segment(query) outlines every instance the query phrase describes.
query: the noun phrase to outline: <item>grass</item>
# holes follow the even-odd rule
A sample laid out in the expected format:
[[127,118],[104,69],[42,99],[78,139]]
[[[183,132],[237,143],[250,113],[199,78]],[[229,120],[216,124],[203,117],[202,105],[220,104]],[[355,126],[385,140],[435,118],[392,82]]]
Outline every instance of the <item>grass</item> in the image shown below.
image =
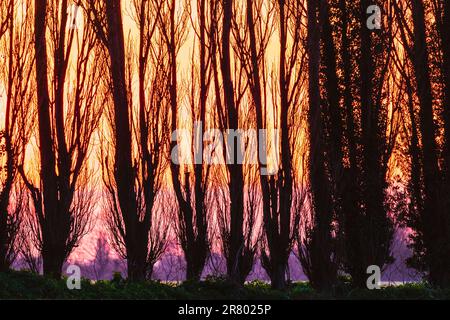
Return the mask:
[[450,289],[440,289],[432,288],[425,283],[419,283],[385,287],[380,290],[372,291],[352,288],[351,284],[347,281],[342,282],[330,293],[326,294],[317,292],[306,283],[292,283],[287,290],[282,292],[271,289],[269,284],[258,281],[251,282],[242,287],[221,278],[209,278],[199,283],[187,282],[180,284],[169,284],[158,282],[145,282],[135,283],[127,282],[117,275],[110,281],[100,281],[94,282],[87,280],[82,281],[81,290],[68,290],[65,279],[57,280],[22,271],[11,271],[7,273],[0,273],[0,299],[77,299],[88,300],[92,299],[159,300],[231,300],[303,300],[326,299],[381,299],[385,300],[406,299],[411,300],[450,299]]

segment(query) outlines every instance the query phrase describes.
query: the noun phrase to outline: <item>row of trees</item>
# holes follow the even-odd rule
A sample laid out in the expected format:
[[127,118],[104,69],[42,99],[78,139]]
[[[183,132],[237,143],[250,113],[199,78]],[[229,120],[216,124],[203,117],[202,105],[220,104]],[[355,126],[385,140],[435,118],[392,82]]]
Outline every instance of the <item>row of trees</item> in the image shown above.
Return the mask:
[[[318,0],[160,0],[106,1],[6,0],[1,3],[0,37],[2,65],[1,84],[5,112],[1,119],[0,269],[8,269],[19,253],[36,271],[41,257],[44,274],[60,277],[64,262],[90,230],[99,197],[114,249],[126,260],[130,280],[150,279],[154,265],[167,250],[170,238],[174,235],[186,259],[186,279],[199,280],[212,252],[220,251],[226,262],[227,277],[242,284],[259,258],[275,289],[284,289],[288,282],[289,257],[295,252],[313,286],[323,291],[333,288],[342,272],[351,275],[356,286],[364,287],[369,265],[388,266],[392,261],[392,243],[396,227],[410,227],[413,255],[409,264],[426,273],[434,285],[450,286],[450,229],[447,169],[450,165],[450,91],[450,6],[445,0],[378,1],[381,28],[369,29],[368,20],[378,13],[367,11],[374,1]],[[213,154],[226,160],[222,166],[202,162],[204,149],[217,141],[204,141],[202,133],[215,127],[226,134],[224,148],[215,148]],[[253,142],[250,136],[241,136],[238,131],[252,128],[274,133],[274,140],[256,136],[258,146],[257,164],[241,164],[239,159],[250,156],[246,147]],[[188,130],[192,138],[188,152],[195,162],[180,165],[173,161],[174,150],[178,150],[180,127]],[[81,25],[74,13],[72,4],[80,8]],[[103,187],[99,192],[98,175]]]
[[[385,14],[385,21],[391,22],[378,31],[370,31],[367,25],[369,1],[361,1],[355,4],[342,1],[331,3],[311,1],[308,6],[311,10],[308,15],[309,89],[310,107],[309,111],[310,135],[310,172],[312,199],[315,214],[311,240],[304,246],[310,250],[310,255],[303,253],[304,259],[309,259],[309,270],[318,287],[327,288],[334,282],[340,266],[351,275],[356,285],[364,287],[367,267],[371,265],[386,266],[392,257],[390,249],[394,231],[392,211],[389,205],[389,164],[400,127],[397,86],[393,84],[395,73],[391,68],[391,56],[395,50],[392,35],[393,21],[388,4],[378,4]],[[331,19],[333,11],[340,19]],[[326,248],[322,253],[318,247]],[[337,256],[333,253],[342,251]]]
[[[356,285],[364,286],[365,270],[368,265],[386,266],[392,261],[391,248],[395,223],[411,228],[410,244],[414,255],[408,260],[408,264],[426,273],[431,284],[448,287],[449,219],[447,167],[449,132],[447,112],[449,108],[448,91],[448,36],[449,6],[447,1],[381,1],[377,3],[384,15],[381,30],[370,31],[366,22],[370,2],[362,0],[355,3],[344,1],[308,1],[309,104],[310,142],[310,176],[312,200],[316,222],[312,228],[310,256],[310,278],[318,277],[317,287],[327,288],[335,281],[336,271],[342,268],[351,275]],[[406,190],[401,190],[392,180],[392,169],[402,171],[402,180],[406,182]],[[324,248],[332,248],[315,261],[315,240]],[[332,12],[340,18],[330,19]],[[342,250],[342,254],[332,254]]]

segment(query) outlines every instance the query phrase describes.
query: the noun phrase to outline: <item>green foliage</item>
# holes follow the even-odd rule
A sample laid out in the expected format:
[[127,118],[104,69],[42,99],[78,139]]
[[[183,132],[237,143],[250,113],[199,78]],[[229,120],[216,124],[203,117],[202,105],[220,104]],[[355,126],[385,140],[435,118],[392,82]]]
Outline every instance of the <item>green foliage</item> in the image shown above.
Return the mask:
[[172,300],[181,299],[192,300],[196,299],[205,300],[219,299],[230,300],[280,300],[287,299],[302,300],[327,299],[450,299],[450,289],[435,289],[424,283],[417,283],[385,287],[380,290],[372,291],[352,288],[351,284],[347,281],[341,281],[332,293],[319,293],[310,287],[309,283],[305,282],[292,283],[286,291],[280,291],[272,290],[270,284],[260,281],[253,281],[241,286],[222,277],[210,277],[200,282],[185,282],[181,284],[157,282],[153,281],[139,282],[128,282],[117,272],[111,281],[100,281],[82,280],[81,290],[67,290],[66,279],[58,280],[44,277],[25,271],[11,271],[7,273],[0,273],[0,299],[101,299]]
[[291,292],[291,297],[292,299],[301,300],[308,300],[313,299],[320,298],[319,294],[307,283],[305,282],[301,282],[303,283],[298,283],[292,287]]

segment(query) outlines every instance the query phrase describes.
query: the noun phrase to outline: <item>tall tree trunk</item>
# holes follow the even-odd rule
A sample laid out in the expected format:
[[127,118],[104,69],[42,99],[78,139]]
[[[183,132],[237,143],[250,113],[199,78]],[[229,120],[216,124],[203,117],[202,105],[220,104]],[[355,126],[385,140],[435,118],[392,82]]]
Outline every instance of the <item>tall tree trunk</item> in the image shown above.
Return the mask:
[[[340,54],[342,58],[343,86],[343,102],[345,110],[345,136],[348,146],[348,155],[349,163],[344,172],[342,192],[342,219],[339,226],[344,233],[344,243],[345,259],[353,261],[354,265],[358,266],[362,265],[362,255],[360,255],[362,243],[360,237],[360,226],[361,224],[359,212],[361,195],[358,187],[360,179],[359,172],[357,142],[357,131],[355,121],[355,112],[352,88],[354,85],[352,78],[353,71],[351,58],[352,54],[351,49],[351,39],[348,33],[352,31],[349,27],[351,9],[347,5],[347,0],[340,0],[339,7],[341,13],[342,29]],[[362,268],[358,267],[355,269],[359,270]]]
[[123,217],[127,235],[125,241],[127,257],[128,276],[130,280],[143,280],[146,276],[147,242],[143,240],[142,223],[140,223],[138,216],[134,183],[135,172],[132,166],[132,147],[128,98],[125,76],[125,57],[124,40],[121,1],[119,0],[106,1],[106,14],[108,30],[108,51],[110,56],[110,60],[113,88],[115,136],[115,178],[117,185],[117,190],[120,207]]
[[[444,125],[445,135],[444,158],[445,163],[444,184],[442,194],[448,195],[450,191],[450,1],[443,1],[443,13],[442,44],[444,87]],[[443,196],[448,200],[443,200],[442,209],[443,237],[442,241],[447,244],[442,253],[444,257],[443,267],[442,286],[450,286],[450,198]]]
[[6,170],[6,177],[0,186],[0,268],[0,272],[4,272],[9,269],[11,262],[9,258],[12,244],[11,237],[10,215],[8,211],[9,210],[10,198],[14,180],[15,163],[12,145],[11,128],[10,120],[11,114],[12,103],[14,52],[14,17],[15,13],[14,8],[14,3],[10,0],[8,7],[9,16],[6,23],[10,32],[8,46],[8,69],[7,86],[6,109],[4,121],[4,129],[1,133],[0,138],[0,147],[4,147],[4,150],[0,151],[0,156],[6,156],[6,166],[2,169]]
[[[375,33],[368,29],[365,20],[367,16],[366,11],[370,3],[366,0],[362,0],[360,4],[361,26],[360,24],[361,56],[359,60],[360,84],[361,120],[362,136],[362,163],[363,199],[365,211],[359,230],[363,247],[359,254],[363,257],[362,265],[354,265],[352,276],[356,286],[365,287],[367,275],[366,270],[369,265],[376,265],[383,268],[388,261],[392,236],[388,214],[384,206],[385,173],[383,155],[383,149],[386,132],[380,129],[381,125],[381,106],[378,97],[383,92],[377,92],[378,88],[383,88],[384,74],[385,70],[376,65],[375,58],[377,54],[373,49],[373,38]],[[388,59],[385,54],[383,59]]]
[[43,211],[38,212],[40,222],[42,229],[43,242],[42,253],[44,274],[60,278],[62,266],[65,258],[64,244],[58,236],[58,232],[54,230],[60,227],[58,222],[60,213],[58,209],[58,191],[55,154],[53,148],[54,142],[52,138],[50,119],[50,103],[48,87],[48,79],[46,31],[47,5],[47,1],[35,0],[35,39],[36,61],[36,76],[38,108],[39,136],[41,168],[40,174],[43,188]]
[[430,73],[428,50],[426,39],[425,17],[424,6],[422,0],[412,0],[412,11],[414,30],[413,64],[417,87],[417,93],[420,105],[419,118],[420,116],[420,126],[422,138],[423,158],[424,190],[424,209],[422,217],[423,225],[423,238],[427,248],[427,264],[429,267],[429,276],[430,280],[433,284],[440,285],[449,280],[444,279],[447,272],[441,262],[440,242],[442,239],[442,231],[443,223],[439,206],[440,171],[439,173],[436,137],[436,127],[434,122],[433,101]]
[[[288,268],[288,261],[290,254],[292,237],[291,236],[291,212],[293,188],[293,184],[290,142],[291,128],[288,121],[290,108],[289,97],[289,83],[286,74],[289,70],[286,62],[287,38],[287,30],[286,5],[284,0],[277,1],[279,12],[280,44],[279,80],[280,92],[280,124],[279,131],[281,131],[281,164],[276,175],[271,177],[260,174],[260,180],[262,188],[264,229],[266,236],[268,248],[268,253],[263,251],[262,262],[271,280],[272,288],[282,290],[286,288],[286,276]],[[249,30],[251,65],[252,74],[250,84],[251,91],[256,110],[257,126],[259,130],[268,130],[267,124],[263,122],[265,109],[263,105],[262,93],[264,89],[261,79],[260,62],[258,56],[256,35],[252,1],[247,0],[247,20]],[[260,140],[258,144],[267,143]],[[262,159],[263,154],[258,157]]]
[[314,214],[314,218],[312,234],[310,254],[312,275],[310,273],[310,280],[314,286],[320,290],[330,290],[336,279],[336,270],[332,260],[332,234],[331,236],[332,211],[329,180],[328,180],[325,167],[324,144],[324,131],[321,113],[321,100],[319,74],[320,70],[321,54],[320,46],[321,30],[320,13],[323,8],[320,0],[307,0],[308,12],[308,35],[307,48],[309,60],[308,70],[309,86],[309,115],[308,113],[310,146],[309,159],[309,171]]
[[[443,1],[443,10],[442,27],[441,31],[442,37],[442,68],[444,83],[443,113],[445,136],[445,142],[443,150],[444,156],[443,189],[441,194],[448,195],[450,191],[450,1]],[[445,196],[441,197],[442,201],[443,237],[442,242],[447,244],[443,254],[446,258],[444,259],[443,266],[444,273],[443,278],[444,283],[442,285],[450,286],[450,202],[450,198]]]
[[[229,174],[230,217],[230,237],[228,245],[227,259],[227,273],[230,279],[239,283],[243,283],[247,275],[242,274],[243,255],[244,243],[243,227],[244,223],[244,180],[242,164],[239,164],[238,158],[240,139],[235,137],[232,144],[232,150],[229,150],[233,157],[227,167]],[[231,49],[230,45],[231,31],[233,12],[233,0],[223,0],[223,16],[221,46],[222,48],[221,67],[223,82],[224,103],[227,110],[228,122],[227,130],[239,130],[239,111],[236,106],[234,90],[231,72]],[[227,148],[231,146],[227,145]]]
[[442,68],[444,83],[444,117],[445,139],[445,148],[446,174],[446,179],[450,181],[450,2],[444,0],[442,6],[443,6],[442,21],[442,27],[440,31],[442,38],[441,42],[442,44],[442,51],[443,63]]
[[[180,171],[177,165],[172,164],[172,179],[180,208],[179,221],[184,231],[180,233],[180,243],[186,259],[186,279],[193,281],[200,281],[209,251],[208,226],[208,220],[207,216],[208,208],[206,203],[207,181],[207,174],[209,171],[203,161],[203,141],[202,136],[194,138],[200,138],[199,145],[194,144],[195,152],[199,152],[202,158],[200,162],[195,159],[194,170],[194,186],[192,191],[190,184],[190,173],[185,173],[185,196],[181,191]],[[200,60],[199,61],[199,96],[198,101],[193,101],[193,121],[202,125],[193,129],[195,135],[199,134],[195,130],[200,130],[202,135],[205,132],[209,83],[210,79],[208,66],[207,17],[206,19],[207,7],[206,0],[198,0],[199,25],[198,30]],[[178,105],[173,103],[172,110],[172,131],[177,130],[177,122],[179,114]],[[190,199],[193,190],[195,196],[192,204]]]

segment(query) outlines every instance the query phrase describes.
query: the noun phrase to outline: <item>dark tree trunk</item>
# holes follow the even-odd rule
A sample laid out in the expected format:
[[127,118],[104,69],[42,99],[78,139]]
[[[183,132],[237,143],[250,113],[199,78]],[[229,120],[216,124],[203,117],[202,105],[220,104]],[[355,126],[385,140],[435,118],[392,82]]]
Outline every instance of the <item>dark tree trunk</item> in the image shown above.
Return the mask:
[[[293,185],[290,142],[289,138],[291,133],[288,119],[290,110],[289,95],[289,85],[286,72],[290,72],[287,67],[286,57],[287,43],[287,23],[285,1],[281,0],[277,2],[279,11],[280,45],[280,80],[279,78],[281,108],[280,112],[281,150],[281,165],[278,169],[276,177],[270,177],[260,174],[260,180],[262,188],[264,229],[267,241],[268,253],[263,251],[262,262],[271,280],[272,288],[283,291],[286,287],[286,275],[292,240],[291,233],[291,213]],[[257,125],[258,129],[268,129],[263,122],[265,109],[263,105],[260,65],[258,58],[254,16],[252,1],[247,0],[247,15],[250,43],[251,67],[252,72],[250,84],[253,100],[256,110]],[[259,141],[260,144],[267,141]]]
[[0,193],[0,273],[8,270],[12,262],[10,259],[10,254],[13,249],[14,231],[11,225],[9,209],[10,197],[14,181],[16,168],[15,158],[12,143],[10,117],[11,119],[13,75],[14,49],[14,11],[14,3],[11,1],[8,9],[10,16],[5,23],[8,27],[10,31],[8,47],[8,73],[7,88],[6,107],[4,129],[0,135],[0,156],[6,156],[5,166],[1,169],[6,170],[6,179],[2,181]]
[[[443,150],[444,156],[443,186],[441,194],[448,195],[450,191],[450,1],[443,1],[443,14],[441,34],[442,34],[442,53],[443,63],[442,67],[444,86],[443,113],[445,136],[445,142]],[[442,233],[443,238],[441,241],[446,244],[443,250],[442,254],[444,258],[442,269],[443,269],[442,280],[442,286],[450,286],[450,198],[447,196],[441,196],[442,220]]]
[[[195,162],[194,169],[194,205],[190,200],[192,191],[190,185],[190,176],[187,172],[186,177],[185,196],[181,191],[180,171],[177,165],[171,164],[172,174],[172,180],[174,185],[176,197],[180,207],[179,223],[182,225],[184,232],[179,235],[181,246],[185,256],[186,264],[186,280],[199,281],[201,277],[209,252],[208,225],[207,213],[209,208],[206,203],[207,182],[205,180],[209,178],[206,176],[209,171],[204,164]],[[198,108],[192,106],[197,111],[194,115],[195,121],[199,121],[202,124],[200,129],[203,135],[205,130],[207,101],[208,97],[208,86],[210,78],[208,74],[208,56],[207,37],[206,0],[199,0],[199,43],[200,59],[199,64],[200,72],[199,76],[200,80],[199,86],[200,92],[198,103]],[[178,104],[174,96],[172,107],[172,131],[177,130],[178,108]],[[202,141],[200,151],[203,152],[203,139]],[[173,52],[173,59],[177,58]],[[173,94],[176,95],[176,86]]]
[[[361,224],[359,215],[361,194],[358,186],[361,179],[359,175],[357,140],[357,127],[355,123],[355,112],[353,94],[353,89],[355,82],[352,78],[353,70],[352,66],[351,37],[347,34],[353,30],[348,26],[352,20],[350,15],[352,11],[347,5],[347,0],[340,0],[339,7],[341,14],[342,27],[341,34],[341,47],[340,52],[342,59],[343,85],[343,102],[345,110],[345,139],[348,145],[348,156],[349,162],[348,166],[344,171],[342,187],[342,214],[340,222],[340,228],[344,235],[343,239],[344,243],[345,260],[351,260],[353,265],[358,266],[362,266],[362,256],[360,255],[362,243],[360,237],[360,226]],[[356,270],[361,270],[361,267],[357,267]]]
[[[227,166],[230,178],[228,187],[230,199],[230,228],[228,244],[228,249],[226,254],[227,266],[227,273],[230,279],[238,283],[243,283],[248,275],[243,273],[244,268],[245,252],[244,254],[245,240],[243,232],[244,220],[244,180],[242,164],[238,164],[238,157],[240,141],[238,138],[234,138],[233,149],[229,150],[233,157]],[[223,90],[225,107],[227,111],[228,123],[227,129],[234,130],[239,130],[239,111],[236,106],[234,89],[231,72],[231,49],[230,44],[233,10],[233,0],[223,0],[223,19],[221,45],[222,49],[221,67],[223,82]],[[227,144],[227,148],[231,147]]]
[[[443,63],[442,68],[444,84],[444,118],[445,140],[445,151],[446,171],[445,175],[447,181],[450,181],[450,112],[450,2],[445,0],[444,0],[442,6],[443,6],[442,21],[442,27],[440,31],[442,38],[442,51]],[[449,204],[447,201],[447,207]],[[446,183],[450,184],[450,182]]]
[[310,150],[309,157],[309,171],[314,214],[314,222],[311,239],[310,258],[311,262],[310,279],[313,285],[320,290],[330,290],[335,282],[336,278],[336,269],[332,259],[333,250],[332,245],[331,225],[333,212],[331,204],[330,187],[325,168],[324,141],[324,131],[322,119],[320,84],[319,77],[321,58],[320,42],[321,36],[321,23],[319,18],[322,8],[321,1],[315,0],[308,0],[308,34],[307,49],[309,61],[308,69],[309,85],[309,115],[308,113],[309,127]]
[[330,19],[330,9],[327,4],[323,24],[322,40],[323,44],[323,61],[325,77],[325,86],[327,98],[327,103],[330,126],[329,135],[330,133],[330,150],[331,176],[333,180],[333,188],[337,198],[338,202],[340,202],[342,190],[337,185],[341,185],[343,174],[343,148],[342,144],[343,138],[343,124],[340,103],[340,94],[337,70],[337,60],[335,44],[332,27]]
[[[43,1],[35,1],[34,34],[35,39],[37,108],[40,158],[40,179],[38,187],[33,186],[21,168],[20,172],[33,200],[35,213],[39,229],[35,235],[38,240],[34,243],[42,253],[44,274],[59,277],[64,262],[87,230],[89,215],[87,203],[76,203],[80,207],[76,209],[72,208],[74,197],[78,186],[77,182],[84,163],[91,135],[97,122],[95,111],[89,110],[95,102],[87,102],[88,98],[80,98],[93,92],[85,86],[86,79],[93,79],[95,75],[86,72],[87,61],[92,49],[93,40],[87,36],[90,29],[86,27],[81,45],[88,50],[77,55],[77,66],[82,70],[77,70],[76,76],[75,97],[73,103],[66,101],[65,85],[68,77],[69,57],[71,56],[74,33],[67,31],[68,17],[68,1],[64,0],[58,3]],[[49,92],[48,48],[52,50],[51,96]],[[55,9],[59,14],[53,19],[48,17]],[[49,28],[55,33],[51,38],[46,36]],[[81,112],[84,101],[87,112],[82,117]],[[73,118],[68,121],[69,117],[65,117],[65,112],[73,114]],[[69,126],[72,130],[70,137],[65,133]],[[84,116],[83,123],[74,123]]]
[[[379,99],[383,85],[385,73],[384,65],[389,62],[377,65],[375,59],[380,53],[373,49],[375,41],[384,41],[383,35],[374,41],[375,32],[368,29],[365,20],[367,16],[366,10],[371,3],[366,0],[362,0],[360,4],[361,26],[360,32],[361,48],[361,55],[359,61],[361,117],[362,139],[362,182],[364,210],[365,210],[362,225],[351,226],[358,229],[361,234],[362,251],[358,253],[362,258],[362,265],[352,265],[352,275],[355,285],[365,288],[367,275],[366,270],[369,265],[376,265],[383,269],[390,257],[390,248],[392,237],[392,230],[387,211],[384,206],[385,178],[386,171],[384,163],[385,130],[382,125],[382,106]],[[390,50],[387,43],[382,44],[386,47],[382,50]],[[382,51],[383,58],[386,62],[386,52]]]
[[[40,173],[43,189],[42,195],[43,199],[43,207],[41,212],[37,212],[41,226],[43,240],[42,251],[44,274],[59,278],[61,275],[62,267],[67,253],[61,248],[65,242],[61,237],[60,228],[64,227],[60,225],[61,214],[58,209],[58,190],[57,175],[55,171],[56,162],[53,147],[54,142],[52,137],[50,119],[50,103],[48,87],[48,80],[46,30],[47,1],[35,0],[35,39],[36,61],[36,76],[38,108],[39,136],[40,156],[41,163]],[[35,210],[40,211],[36,207]]]
[[113,0],[111,1],[106,1],[106,13],[108,36],[108,49],[110,60],[113,89],[115,137],[115,178],[117,186],[118,199],[125,226],[126,232],[125,244],[126,248],[128,272],[128,278],[133,281],[144,280],[146,276],[148,234],[138,216],[134,183],[135,172],[132,166],[132,148],[128,96],[125,78],[125,56],[121,0]]
[[440,171],[438,165],[438,159],[436,137],[436,126],[434,122],[433,99],[430,73],[429,56],[426,38],[425,15],[424,6],[422,0],[412,0],[412,11],[414,30],[413,64],[417,87],[417,94],[420,105],[419,118],[420,116],[420,127],[422,139],[423,159],[424,191],[424,206],[421,221],[423,236],[423,241],[426,247],[426,264],[429,270],[429,278],[430,282],[436,285],[442,285],[450,283],[450,269],[448,266],[447,259],[441,259],[449,253],[441,250],[446,248],[442,246],[442,242],[445,238],[445,220],[443,222],[442,209],[439,203],[439,192],[441,185]]

